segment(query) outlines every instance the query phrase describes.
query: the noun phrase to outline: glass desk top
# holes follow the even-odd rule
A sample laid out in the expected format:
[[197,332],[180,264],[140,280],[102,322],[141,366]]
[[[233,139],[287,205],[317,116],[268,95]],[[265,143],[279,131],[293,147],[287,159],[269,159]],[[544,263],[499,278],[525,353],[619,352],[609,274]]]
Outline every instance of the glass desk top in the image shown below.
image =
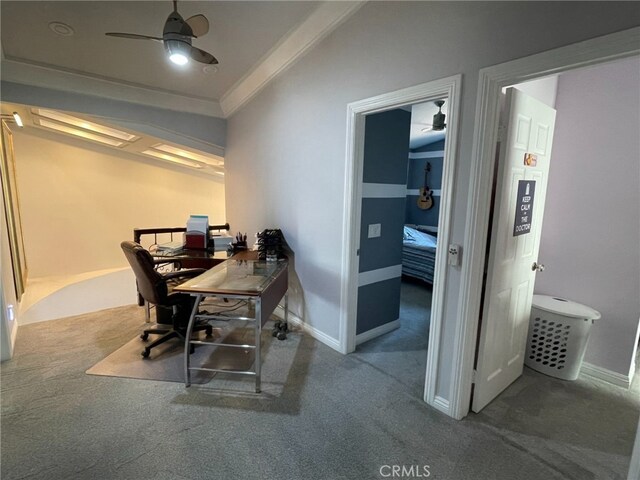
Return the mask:
[[218,294],[260,295],[281,272],[287,269],[288,263],[285,259],[274,262],[269,262],[258,260],[236,260],[231,258],[200,275],[174,288],[174,291],[189,293]]
[[161,251],[157,250],[150,252],[153,257],[159,259],[178,260],[185,258],[198,259],[198,258],[217,259],[221,261],[226,260],[229,256],[226,250],[222,251],[199,250],[195,249],[182,249],[174,251]]

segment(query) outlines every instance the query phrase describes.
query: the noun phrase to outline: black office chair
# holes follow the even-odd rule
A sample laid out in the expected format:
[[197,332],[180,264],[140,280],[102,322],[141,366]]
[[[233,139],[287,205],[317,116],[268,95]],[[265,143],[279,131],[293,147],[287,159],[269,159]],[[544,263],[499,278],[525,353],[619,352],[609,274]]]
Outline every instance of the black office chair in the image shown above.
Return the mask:
[[[144,330],[140,338],[146,342],[150,334],[164,335],[154,341],[143,349],[142,355],[145,359],[149,357],[151,349],[173,338],[178,338],[184,341],[189,317],[195,302],[190,295],[171,291],[172,287],[204,272],[206,269],[187,269],[174,271],[166,273],[161,273],[156,270],[156,263],[150,253],[139,244],[131,241],[125,241],[121,243],[121,247],[135,275],[139,293],[145,300],[159,308],[172,308],[172,328],[154,328]],[[194,326],[193,332],[205,330],[208,337],[212,335],[212,327],[207,324]]]

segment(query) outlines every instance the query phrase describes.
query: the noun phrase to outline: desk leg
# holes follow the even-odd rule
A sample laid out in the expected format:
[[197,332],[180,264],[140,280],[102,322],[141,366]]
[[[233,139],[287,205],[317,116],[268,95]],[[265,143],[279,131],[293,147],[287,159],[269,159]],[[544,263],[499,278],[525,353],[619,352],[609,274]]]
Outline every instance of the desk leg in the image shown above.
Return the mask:
[[202,299],[202,295],[196,295],[196,297],[192,311],[190,317],[185,337],[185,354],[184,358],[185,378],[185,387],[189,387],[191,385],[190,376],[190,340],[199,306]]
[[288,321],[289,312],[288,301],[288,291],[286,291],[284,297],[284,323],[288,330],[288,326],[289,328]]
[[261,298],[257,297],[255,301],[255,358],[254,362],[255,366],[255,389],[256,393],[261,393],[261,341],[262,319],[262,313]]

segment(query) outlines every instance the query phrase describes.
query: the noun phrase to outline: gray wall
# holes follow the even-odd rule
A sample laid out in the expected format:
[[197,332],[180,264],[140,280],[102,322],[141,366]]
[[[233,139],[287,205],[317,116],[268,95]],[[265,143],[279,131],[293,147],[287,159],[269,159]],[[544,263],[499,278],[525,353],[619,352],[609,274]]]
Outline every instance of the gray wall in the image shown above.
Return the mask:
[[[451,243],[462,244],[464,239],[478,75],[481,68],[639,25],[640,13],[635,2],[493,2],[369,2],[298,62],[279,77],[229,120],[226,155],[226,191],[228,220],[234,228],[243,231],[256,231],[267,226],[280,226],[296,254],[296,270],[304,291],[305,321],[329,337],[339,340],[343,238],[347,103],[456,74],[463,74],[457,168],[453,194],[452,231]],[[435,394],[449,399],[452,343],[457,331],[460,271],[452,267],[448,272],[439,363],[442,381]],[[531,35],[528,31],[545,32]]]
[[561,296],[590,306],[601,312],[603,318],[594,325],[584,361],[628,376],[632,362],[640,312],[640,61],[635,58],[560,75],[556,104],[557,116],[539,258],[548,268],[536,278],[536,292]]

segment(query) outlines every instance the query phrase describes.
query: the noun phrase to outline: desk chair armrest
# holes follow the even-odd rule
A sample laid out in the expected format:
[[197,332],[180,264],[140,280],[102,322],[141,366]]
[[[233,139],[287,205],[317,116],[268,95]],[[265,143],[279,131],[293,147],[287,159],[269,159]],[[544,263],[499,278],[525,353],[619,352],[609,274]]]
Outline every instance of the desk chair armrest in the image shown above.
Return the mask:
[[194,268],[188,269],[178,270],[170,272],[165,273],[162,275],[164,279],[169,280],[180,278],[192,278],[201,274],[208,270],[201,268]]

